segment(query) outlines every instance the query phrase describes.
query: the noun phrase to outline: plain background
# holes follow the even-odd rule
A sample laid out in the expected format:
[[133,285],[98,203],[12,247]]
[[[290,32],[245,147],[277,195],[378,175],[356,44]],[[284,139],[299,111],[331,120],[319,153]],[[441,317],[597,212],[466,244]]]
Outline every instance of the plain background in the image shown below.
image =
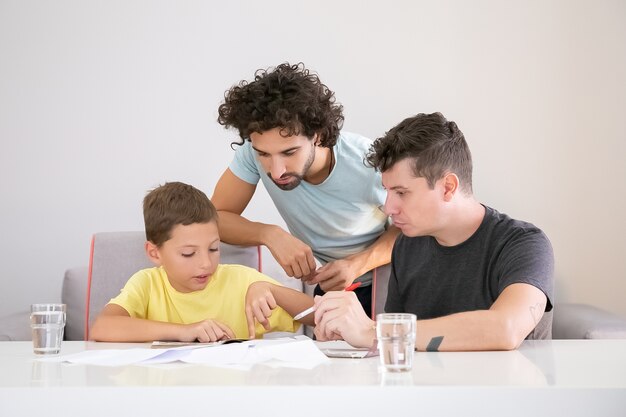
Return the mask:
[[[59,301],[64,269],[88,264],[90,236],[99,231],[142,230],[141,202],[146,191],[166,181],[185,181],[212,195],[213,186],[234,155],[229,145],[237,136],[216,123],[217,111],[225,90],[242,79],[250,79],[256,69],[299,60],[319,74],[345,108],[345,129],[376,138],[406,117],[422,112],[440,111],[463,130],[474,156],[474,189],[478,200],[514,217],[535,223],[550,236],[556,255],[557,302],[587,302],[626,315],[625,194],[626,4],[623,0],[437,1],[402,1],[318,0],[314,2],[269,1],[48,1],[0,0],[0,262],[1,270],[0,315],[26,310],[30,303]],[[245,214],[252,219],[282,223],[262,188]]]

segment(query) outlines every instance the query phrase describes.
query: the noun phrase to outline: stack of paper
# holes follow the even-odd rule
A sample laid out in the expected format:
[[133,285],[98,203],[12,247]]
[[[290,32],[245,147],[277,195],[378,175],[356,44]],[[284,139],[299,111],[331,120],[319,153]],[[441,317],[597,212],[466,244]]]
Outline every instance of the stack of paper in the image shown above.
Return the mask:
[[89,350],[78,353],[40,360],[106,366],[121,366],[135,364],[160,364],[178,361],[188,363],[230,368],[249,369],[255,364],[260,363],[276,366],[310,369],[329,360],[316,346],[312,340],[305,336],[296,336],[267,340],[252,340],[239,343],[212,345],[195,345],[178,347],[167,349],[134,348],[128,349]]

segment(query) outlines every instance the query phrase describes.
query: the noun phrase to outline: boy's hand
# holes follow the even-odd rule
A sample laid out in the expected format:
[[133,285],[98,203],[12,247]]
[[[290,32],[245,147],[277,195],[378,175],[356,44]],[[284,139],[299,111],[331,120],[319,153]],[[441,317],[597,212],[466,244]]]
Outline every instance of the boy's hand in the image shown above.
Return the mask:
[[195,341],[204,342],[213,342],[221,340],[235,338],[233,331],[226,325],[215,320],[208,319],[203,321],[191,324],[183,325],[183,330],[181,334],[180,340],[184,342],[191,342]]
[[271,290],[272,284],[267,282],[258,281],[251,284],[247,291],[245,302],[245,311],[249,334],[249,338],[251,339],[255,338],[255,320],[262,324],[265,329],[269,331],[271,329],[270,324],[268,319],[271,315],[273,309],[277,307],[277,304]]

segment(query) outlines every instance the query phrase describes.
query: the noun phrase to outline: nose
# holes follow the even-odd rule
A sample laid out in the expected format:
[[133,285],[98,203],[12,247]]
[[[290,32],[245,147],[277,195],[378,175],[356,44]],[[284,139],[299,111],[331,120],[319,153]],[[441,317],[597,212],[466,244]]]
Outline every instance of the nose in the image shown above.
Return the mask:
[[392,197],[391,196],[389,192],[386,197],[384,207],[383,205],[383,210],[386,215],[389,216],[396,214],[398,214],[398,210],[397,206],[394,202]]
[[273,179],[277,180],[278,179],[286,172],[285,166],[281,159],[279,158],[272,158],[271,162],[270,163],[270,173]]
[[204,270],[207,270],[211,268],[213,262],[212,260],[211,253],[209,252],[205,252],[202,257],[201,255],[200,262],[200,268]]

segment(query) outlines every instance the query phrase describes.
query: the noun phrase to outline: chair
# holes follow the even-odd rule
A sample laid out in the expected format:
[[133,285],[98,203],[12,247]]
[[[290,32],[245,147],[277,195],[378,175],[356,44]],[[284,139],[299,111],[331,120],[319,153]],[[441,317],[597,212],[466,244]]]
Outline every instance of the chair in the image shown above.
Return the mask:
[[[152,266],[144,251],[145,236],[144,232],[131,232],[111,232],[97,233],[92,237],[89,267],[76,268],[66,271],[63,286],[62,301],[67,304],[67,321],[64,335],[67,340],[88,340],[90,327],[98,314],[111,298],[117,295],[128,279],[138,270]],[[246,265],[262,272],[262,255],[260,247],[242,247],[222,243],[220,247],[220,262],[225,263]],[[280,270],[271,267],[271,263],[267,259],[266,264],[270,263],[269,268],[273,273],[272,277],[286,286],[302,291],[302,282],[277,274]]]
[[391,270],[391,264],[387,264],[376,268],[373,273],[372,292],[372,309],[371,316],[374,320],[376,316],[378,314],[384,313],[384,309],[387,298],[388,286]]
[[593,306],[584,304],[565,303],[555,305],[553,319],[553,339],[626,339],[626,320],[625,318]]

